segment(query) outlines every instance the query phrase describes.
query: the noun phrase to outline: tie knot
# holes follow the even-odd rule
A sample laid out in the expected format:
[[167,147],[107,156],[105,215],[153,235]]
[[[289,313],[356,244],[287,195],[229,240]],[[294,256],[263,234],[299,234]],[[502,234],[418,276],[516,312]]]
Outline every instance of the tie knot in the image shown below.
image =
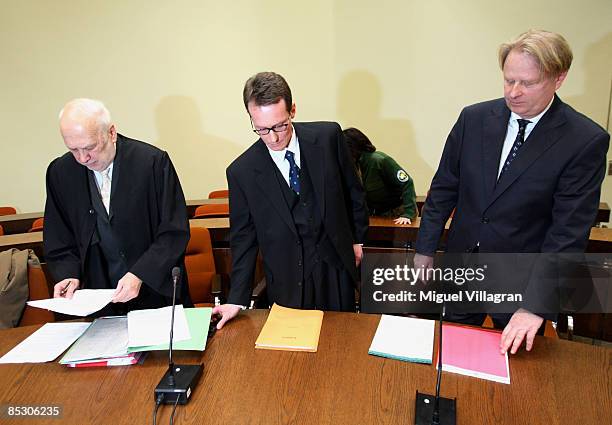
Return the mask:
[[518,119],[517,121],[519,125],[519,131],[524,131],[529,123],[531,123],[531,121],[523,119]]
[[288,160],[290,164],[294,164],[295,162],[294,158],[294,154],[292,151],[288,150],[287,150],[284,158]]

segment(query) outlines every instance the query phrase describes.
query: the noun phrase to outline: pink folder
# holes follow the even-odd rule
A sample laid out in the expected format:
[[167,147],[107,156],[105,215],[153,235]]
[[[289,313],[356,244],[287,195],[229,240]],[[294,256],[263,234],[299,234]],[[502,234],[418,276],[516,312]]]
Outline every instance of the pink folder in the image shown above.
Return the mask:
[[442,370],[446,371],[507,384],[510,384],[510,376],[507,352],[503,356],[500,352],[501,331],[499,331],[468,327],[450,324],[443,324],[443,341]]

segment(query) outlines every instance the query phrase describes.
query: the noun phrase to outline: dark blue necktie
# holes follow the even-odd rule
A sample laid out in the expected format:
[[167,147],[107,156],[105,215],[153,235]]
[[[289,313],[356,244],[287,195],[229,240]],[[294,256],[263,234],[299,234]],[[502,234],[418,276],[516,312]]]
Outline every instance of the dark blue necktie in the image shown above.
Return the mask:
[[519,129],[516,138],[510,151],[506,159],[501,172],[499,178],[507,171],[510,165],[516,157],[520,148],[525,142],[524,138],[527,125],[532,121],[522,119],[518,119]]
[[299,168],[296,163],[294,157],[294,153],[288,150],[287,150],[285,155],[285,159],[289,162],[290,167],[289,174],[289,184],[291,189],[299,195],[300,191]]

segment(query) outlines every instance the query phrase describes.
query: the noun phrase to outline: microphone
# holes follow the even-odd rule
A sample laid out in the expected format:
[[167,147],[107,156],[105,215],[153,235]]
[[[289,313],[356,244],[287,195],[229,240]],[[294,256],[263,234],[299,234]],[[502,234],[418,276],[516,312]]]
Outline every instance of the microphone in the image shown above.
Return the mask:
[[197,384],[203,372],[203,364],[189,365],[175,365],[173,361],[173,331],[176,301],[176,290],[180,280],[181,270],[179,267],[174,267],[171,272],[173,284],[173,295],[169,345],[169,366],[167,371],[157,386],[154,391],[154,398],[157,404],[187,404],[194,388]]
[[417,392],[415,404],[415,425],[456,425],[456,399],[452,399],[440,397],[440,390],[442,370],[442,345],[443,317],[445,313],[445,305],[443,302],[439,318],[439,324],[438,365],[436,387],[436,395],[432,396],[427,394]]

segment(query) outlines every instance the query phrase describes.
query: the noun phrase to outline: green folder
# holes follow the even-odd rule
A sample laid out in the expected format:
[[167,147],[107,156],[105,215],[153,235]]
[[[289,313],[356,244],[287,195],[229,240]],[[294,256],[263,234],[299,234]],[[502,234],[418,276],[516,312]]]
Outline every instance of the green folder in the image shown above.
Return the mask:
[[[186,308],[184,309],[191,337],[191,339],[173,343],[173,350],[187,350],[204,351],[206,346],[207,337],[213,308],[207,307],[201,308]],[[128,347],[128,353],[144,351],[148,351],[169,350],[169,344],[166,343],[157,345]]]

